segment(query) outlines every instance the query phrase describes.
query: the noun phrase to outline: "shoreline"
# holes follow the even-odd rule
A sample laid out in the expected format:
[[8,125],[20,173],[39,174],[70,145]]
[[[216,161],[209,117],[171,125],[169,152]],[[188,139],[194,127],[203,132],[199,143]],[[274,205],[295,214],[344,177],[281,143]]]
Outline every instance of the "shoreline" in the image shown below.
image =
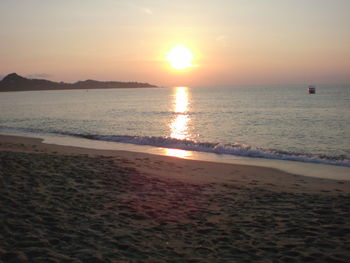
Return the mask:
[[350,258],[348,253],[350,235],[349,226],[350,181],[322,179],[290,174],[271,168],[190,160],[135,152],[89,149],[76,147],[45,144],[41,139],[0,135],[0,212],[2,216],[0,247],[0,262],[217,262],[349,262]]
[[300,175],[310,177],[337,180],[345,180],[350,181],[350,167],[346,166],[323,163],[286,160],[270,158],[262,158],[215,153],[180,149],[159,147],[150,145],[145,145],[99,140],[69,136],[60,136],[52,134],[37,134],[17,133],[13,131],[3,131],[0,135],[17,136],[29,138],[40,138],[44,144],[54,145],[69,146],[87,149],[121,151],[151,154],[151,155],[175,157],[184,159],[229,164],[249,166],[272,168],[291,174]]
[[[115,158],[124,158],[130,165],[128,166],[139,169],[142,173],[148,173],[163,177],[179,180],[191,181],[209,183],[226,183],[232,180],[236,180],[242,184],[249,184],[250,180],[256,182],[261,181],[262,185],[254,183],[253,185],[266,187],[271,184],[270,180],[274,181],[273,185],[276,189],[283,188],[287,185],[298,180],[306,183],[308,190],[315,191],[321,187],[326,187],[322,191],[345,190],[350,190],[350,180],[343,180],[311,177],[298,174],[289,173],[279,169],[253,165],[225,163],[202,160],[185,159],[172,156],[158,155],[147,153],[118,150],[95,149],[82,147],[52,144],[43,142],[43,139],[30,137],[0,134],[0,150],[18,151],[22,151],[30,153],[45,153],[69,155],[85,155],[93,157],[97,157],[101,156]],[[173,170],[166,165],[182,167],[183,165],[184,175],[180,168]],[[205,173],[197,172],[202,170],[208,170]],[[292,191],[297,190],[297,187],[292,187]],[[339,182],[342,182],[339,190]]]

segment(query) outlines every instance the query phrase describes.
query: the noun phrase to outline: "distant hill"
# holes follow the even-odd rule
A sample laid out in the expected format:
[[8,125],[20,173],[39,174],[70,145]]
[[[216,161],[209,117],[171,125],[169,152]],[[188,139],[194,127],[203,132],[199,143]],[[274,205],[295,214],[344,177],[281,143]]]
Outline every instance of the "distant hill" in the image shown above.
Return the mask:
[[102,81],[90,80],[80,81],[73,83],[55,82],[43,79],[31,79],[23,77],[15,73],[11,73],[3,78],[0,82],[0,92],[9,91],[23,91],[46,90],[58,90],[81,89],[107,89],[130,88],[143,88],[158,87],[147,83],[131,82],[124,82],[108,81],[106,82]]

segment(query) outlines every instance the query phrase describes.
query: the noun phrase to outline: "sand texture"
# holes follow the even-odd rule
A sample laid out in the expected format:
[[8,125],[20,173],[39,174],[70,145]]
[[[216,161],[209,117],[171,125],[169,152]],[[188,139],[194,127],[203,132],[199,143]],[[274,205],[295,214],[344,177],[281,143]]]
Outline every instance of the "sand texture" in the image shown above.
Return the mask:
[[39,140],[32,140],[0,136],[0,253],[0,262],[298,262],[350,262],[350,191],[349,182],[317,179],[285,174],[279,171],[262,168],[200,162],[121,152],[93,151],[41,144]]

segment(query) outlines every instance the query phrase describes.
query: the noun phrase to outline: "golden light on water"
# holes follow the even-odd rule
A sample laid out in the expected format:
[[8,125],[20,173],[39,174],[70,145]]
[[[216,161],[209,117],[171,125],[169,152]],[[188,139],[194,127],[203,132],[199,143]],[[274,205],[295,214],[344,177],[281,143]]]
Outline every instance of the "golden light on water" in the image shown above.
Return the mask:
[[177,87],[175,93],[175,110],[173,110],[177,113],[181,113],[183,114],[187,112],[188,110],[189,103],[188,100],[188,91],[187,87]]
[[192,156],[192,153],[189,151],[178,149],[174,149],[164,148],[164,154],[168,156],[176,157],[181,158],[187,158]]
[[188,136],[187,131],[188,127],[189,117],[186,115],[178,115],[171,124],[171,137],[174,138],[182,140],[187,138]]
[[188,113],[189,105],[189,99],[188,88],[186,87],[178,87],[175,89],[174,100],[174,109],[175,115],[171,123],[170,124],[170,137],[173,138],[181,140],[188,139],[190,138],[190,135],[188,131],[188,125],[190,121],[190,117]]

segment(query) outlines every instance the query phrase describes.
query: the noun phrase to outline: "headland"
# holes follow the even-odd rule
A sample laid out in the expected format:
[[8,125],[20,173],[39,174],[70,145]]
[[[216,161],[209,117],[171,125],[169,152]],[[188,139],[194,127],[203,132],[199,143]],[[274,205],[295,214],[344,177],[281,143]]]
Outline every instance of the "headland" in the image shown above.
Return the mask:
[[83,81],[79,81],[74,83],[56,82],[43,79],[31,79],[23,77],[15,73],[11,73],[4,77],[0,82],[0,92],[21,91],[28,91],[51,90],[63,90],[86,89],[107,89],[130,88],[153,88],[158,86],[147,83],[131,82],[105,81],[87,80]]

